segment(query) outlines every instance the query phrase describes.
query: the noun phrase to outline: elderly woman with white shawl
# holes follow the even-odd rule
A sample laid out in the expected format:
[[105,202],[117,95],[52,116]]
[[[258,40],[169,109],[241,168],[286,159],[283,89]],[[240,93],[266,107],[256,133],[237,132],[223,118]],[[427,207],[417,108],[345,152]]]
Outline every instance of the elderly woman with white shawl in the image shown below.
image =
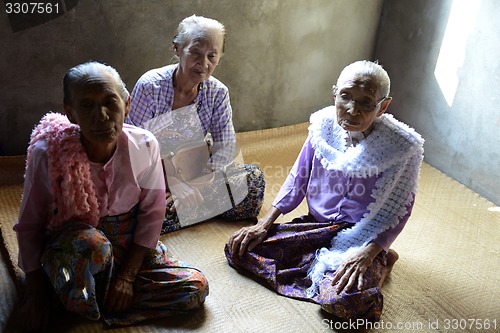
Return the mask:
[[[403,229],[410,215],[414,203],[418,176],[423,156],[423,138],[411,128],[385,113],[390,103],[390,79],[386,71],[377,63],[369,61],[357,61],[344,68],[333,88],[334,105],[315,112],[310,118],[309,134],[290,173],[267,213],[254,225],[242,228],[232,235],[226,247],[226,256],[231,266],[250,273],[266,281],[278,294],[320,304],[321,308],[341,320],[380,320],[383,304],[381,286],[399,256],[390,246]],[[293,210],[306,198],[309,214],[294,219],[289,223],[275,224],[276,218]]]

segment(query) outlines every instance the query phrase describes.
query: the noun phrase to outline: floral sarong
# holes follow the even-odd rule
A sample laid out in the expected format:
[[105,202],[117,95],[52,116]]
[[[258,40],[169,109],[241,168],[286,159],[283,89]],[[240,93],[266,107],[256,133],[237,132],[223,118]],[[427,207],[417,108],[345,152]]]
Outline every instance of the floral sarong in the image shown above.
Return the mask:
[[378,286],[383,268],[386,264],[385,254],[379,254],[365,274],[368,288],[359,292],[355,286],[350,293],[335,294],[331,282],[335,273],[327,270],[319,287],[319,293],[312,297],[306,296],[306,289],[311,286],[311,280],[307,277],[307,273],[316,256],[316,251],[322,247],[329,246],[332,238],[341,230],[353,225],[346,223],[335,224],[331,222],[316,222],[309,216],[304,216],[293,220],[289,223],[275,224],[269,231],[265,240],[251,251],[240,257],[232,255],[230,248],[226,245],[225,251],[229,264],[234,268],[251,274],[268,285],[279,294],[296,299],[313,302],[321,305],[322,309],[332,314],[341,320],[358,319],[362,318],[373,321],[378,321],[382,312],[383,302],[383,296]]
[[[225,193],[228,186],[233,193],[248,193],[240,202],[236,198],[233,207],[228,206],[226,211],[219,215],[220,218],[228,220],[238,220],[248,218],[254,218],[258,216],[264,199],[265,183],[264,175],[261,169],[254,165],[250,164],[239,164],[233,163],[228,166],[225,176],[216,177],[216,181],[202,189],[200,191],[205,203],[219,207],[225,206],[229,203],[220,192],[222,189]],[[202,216],[207,216],[214,217],[209,215],[211,207],[205,207],[202,205],[190,211],[189,215],[184,217],[183,223],[180,222],[176,213],[166,213],[164,222],[162,228],[162,234],[181,229],[184,225],[188,225],[205,220]]]
[[[237,220],[257,217],[259,213],[263,202],[265,187],[264,173],[258,166],[250,164],[244,164],[236,146],[236,142],[214,142],[211,134],[205,130],[199,116],[203,104],[199,94],[197,103],[160,114],[145,122],[141,126],[154,134],[158,140],[161,148],[161,155],[165,162],[176,154],[180,148],[190,144],[201,145],[208,144],[207,166],[215,169],[213,180],[210,184],[198,188],[204,201],[194,209],[184,209],[170,212],[171,206],[167,208],[161,234],[171,232],[216,217],[231,220]],[[174,189],[170,189],[171,194],[175,195]],[[167,184],[170,177],[167,173]]]
[[68,223],[65,228],[54,233],[50,238],[42,259],[44,269],[50,280],[58,297],[67,310],[78,313],[95,321],[102,316],[107,324],[114,325],[128,325],[147,319],[182,314],[200,307],[208,294],[208,282],[200,271],[174,257],[163,243],[159,242],[156,249],[149,251],[145,258],[134,283],[134,303],[130,309],[122,313],[105,313],[102,308],[107,289],[113,275],[121,265],[126,251],[131,245],[135,224],[136,207],[128,213],[116,216],[101,218],[97,229],[85,224],[74,222]]

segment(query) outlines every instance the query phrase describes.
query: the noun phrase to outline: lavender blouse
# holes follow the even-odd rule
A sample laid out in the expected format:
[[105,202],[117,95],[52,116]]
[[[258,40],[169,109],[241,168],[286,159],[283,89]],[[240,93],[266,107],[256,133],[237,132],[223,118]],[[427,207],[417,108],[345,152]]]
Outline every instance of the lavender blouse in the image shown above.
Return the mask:
[[[357,223],[368,211],[366,207],[375,200],[371,195],[377,180],[381,175],[374,174],[366,178],[354,177],[337,170],[327,171],[316,156],[311,143],[311,136],[309,136],[303,146],[294,165],[274,201],[273,206],[280,210],[283,214],[287,214],[296,208],[305,197],[310,213],[317,221],[325,221]],[[414,200],[407,209],[407,214],[401,218],[396,226],[379,234],[374,241],[386,251],[403,229],[410,215]]]

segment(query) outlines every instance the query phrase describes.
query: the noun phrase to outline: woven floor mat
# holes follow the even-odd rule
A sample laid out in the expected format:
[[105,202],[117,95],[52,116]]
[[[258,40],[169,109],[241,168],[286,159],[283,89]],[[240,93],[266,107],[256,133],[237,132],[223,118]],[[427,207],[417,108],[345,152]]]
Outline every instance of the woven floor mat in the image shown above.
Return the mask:
[[[497,331],[500,327],[500,279],[498,273],[500,265],[500,212],[494,210],[494,205],[424,162],[421,173],[416,201],[412,216],[405,229],[392,247],[401,255],[384,288],[384,311],[381,322],[370,332],[401,332],[405,331],[430,332],[486,332],[477,325],[490,323],[490,333],[495,319]],[[157,320],[130,327],[113,329],[112,332],[183,332],[188,331],[211,332],[331,332],[338,324],[325,317],[317,305],[281,297],[255,281],[238,273],[227,265],[223,250],[226,241],[233,232],[251,222],[242,221],[234,223],[213,220],[162,236],[162,239],[178,257],[202,270],[209,280],[210,292],[204,308],[190,316]],[[302,124],[275,129],[237,134],[245,162],[259,165],[266,173],[267,186],[263,213],[267,210],[296,157],[307,134],[307,124]],[[11,230],[18,213],[21,190],[20,185],[0,187],[0,219],[3,242],[9,258],[0,268],[1,286],[0,323],[4,329],[7,316],[12,310],[17,297],[5,268],[17,259],[17,243]],[[100,332],[105,328],[101,322],[89,322],[75,315],[65,315],[51,322],[50,332]],[[308,211],[304,202],[296,211],[280,219],[285,221]],[[336,330],[343,333],[350,330]]]

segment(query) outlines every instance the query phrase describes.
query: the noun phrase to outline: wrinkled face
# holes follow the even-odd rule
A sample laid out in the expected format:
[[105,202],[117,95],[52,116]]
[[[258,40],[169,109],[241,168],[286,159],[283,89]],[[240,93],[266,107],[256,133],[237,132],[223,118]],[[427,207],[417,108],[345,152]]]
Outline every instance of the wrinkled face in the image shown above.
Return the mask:
[[101,75],[92,75],[83,82],[73,84],[71,88],[71,104],[64,106],[66,114],[71,122],[79,125],[81,130],[82,142],[97,145],[108,146],[116,142],[122,131],[123,123],[125,118],[129,112],[129,100],[124,100],[120,93],[120,89],[114,78],[109,74],[105,73]]
[[223,37],[221,31],[216,29],[211,29],[203,34],[203,37],[193,39],[193,40],[181,49],[176,49],[176,54],[179,58],[179,66],[181,67],[181,71],[190,77],[193,81],[201,82],[208,79],[218,65],[223,52]]
[[370,129],[375,119],[383,114],[390,103],[390,98],[384,98],[384,96],[379,96],[377,82],[375,78],[369,77],[350,77],[342,80],[338,82],[338,86],[334,92],[335,103],[338,123],[344,130],[363,132]]

